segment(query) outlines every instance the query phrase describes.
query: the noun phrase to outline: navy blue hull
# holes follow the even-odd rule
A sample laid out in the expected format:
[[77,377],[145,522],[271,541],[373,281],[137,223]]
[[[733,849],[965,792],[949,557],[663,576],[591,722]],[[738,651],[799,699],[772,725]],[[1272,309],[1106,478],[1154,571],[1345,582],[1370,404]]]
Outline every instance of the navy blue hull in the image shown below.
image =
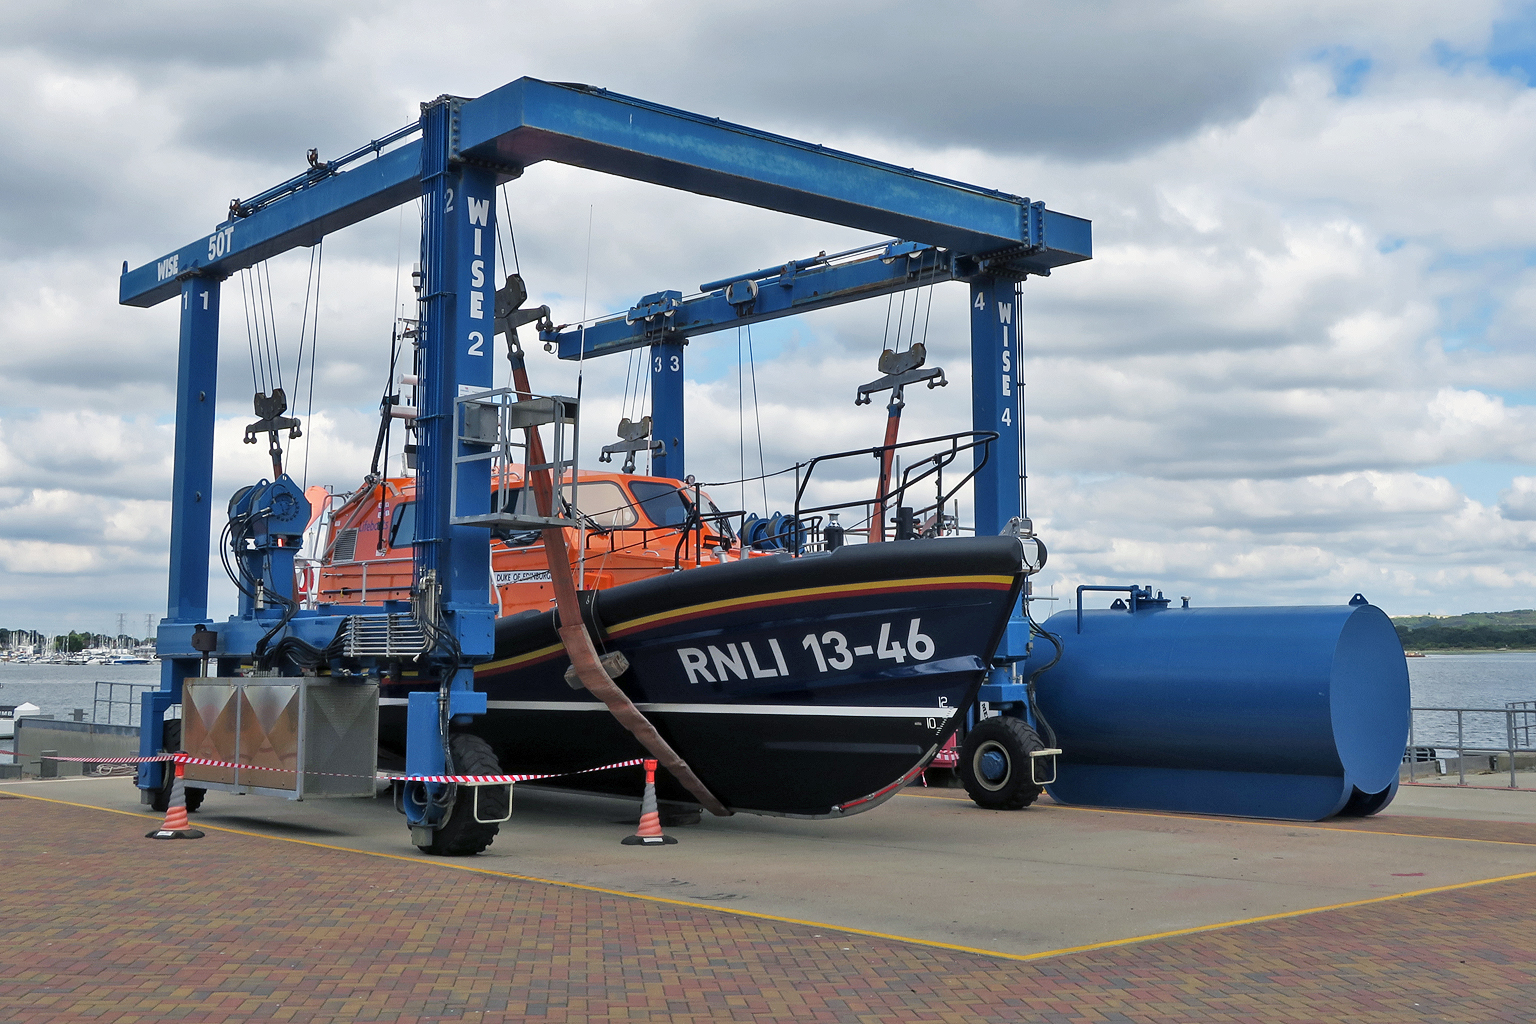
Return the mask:
[[[600,651],[622,651],[631,667],[616,681],[713,792],[730,808],[761,813],[826,816],[862,810],[923,764],[956,728],[983,679],[1022,583],[1018,544],[1006,537],[859,545],[822,557],[760,559],[696,569],[591,594],[588,623]],[[558,640],[554,613],[501,620],[495,660],[477,668],[477,688],[487,692],[490,712],[469,728],[492,743],[505,770],[521,772],[569,772],[645,755],[643,750],[594,697],[563,682],[568,661]],[[638,793],[633,769],[576,776],[564,784],[595,790]],[[404,691],[389,690],[381,714],[381,742],[403,747]],[[663,798],[690,799],[664,772],[658,782]]]

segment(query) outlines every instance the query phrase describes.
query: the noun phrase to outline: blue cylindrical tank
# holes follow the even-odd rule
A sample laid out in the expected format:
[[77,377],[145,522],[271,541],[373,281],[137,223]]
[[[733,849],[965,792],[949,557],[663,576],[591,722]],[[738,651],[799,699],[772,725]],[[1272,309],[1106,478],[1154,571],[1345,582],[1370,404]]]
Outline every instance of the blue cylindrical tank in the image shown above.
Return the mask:
[[[1142,604],[1136,611],[1096,610],[1082,612],[1062,611],[1044,623],[1063,643],[1062,660],[1037,679],[1038,706],[1061,748],[1057,781],[1047,788],[1055,800],[1068,803],[1309,820],[1378,811],[1394,797],[1408,732],[1409,686],[1404,652],[1390,620],[1380,609],[1363,602],[1346,606],[1247,608],[1175,608]],[[1023,670],[1031,672],[1055,652],[1038,640]]]

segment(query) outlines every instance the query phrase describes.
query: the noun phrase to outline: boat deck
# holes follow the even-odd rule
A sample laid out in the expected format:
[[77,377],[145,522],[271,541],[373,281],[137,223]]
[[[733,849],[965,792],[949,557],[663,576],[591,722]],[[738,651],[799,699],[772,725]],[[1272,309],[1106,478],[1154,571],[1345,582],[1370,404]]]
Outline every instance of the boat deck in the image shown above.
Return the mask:
[[662,848],[623,847],[637,804],[519,787],[513,817],[488,853],[467,860],[418,857],[388,800],[286,802],[212,792],[192,823],[209,834],[198,842],[149,842],[142,835],[158,824],[125,779],[0,784],[0,860],[7,868],[0,961],[0,1018],[9,1024],[162,1021],[957,1021],[1124,1022],[1289,1021],[1529,1021],[1536,1017],[1536,793],[1410,789],[1376,819],[1315,825],[1040,806],[1015,814],[979,811],[954,790],[911,790],[871,813],[835,823],[740,817],[669,829],[680,844]]

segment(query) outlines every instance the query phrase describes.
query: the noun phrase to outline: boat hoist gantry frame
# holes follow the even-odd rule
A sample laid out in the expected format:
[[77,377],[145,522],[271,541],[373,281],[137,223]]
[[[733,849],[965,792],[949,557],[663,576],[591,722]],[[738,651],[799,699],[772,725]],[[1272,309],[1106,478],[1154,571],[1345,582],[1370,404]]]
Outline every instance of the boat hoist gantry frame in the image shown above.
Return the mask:
[[[493,655],[488,530],[451,523],[450,515],[490,511],[489,469],[486,463],[453,464],[466,451],[455,429],[455,402],[463,393],[493,388],[495,189],[534,163],[549,160],[895,238],[844,261],[824,256],[715,281],[686,302],[680,292],[656,292],[626,315],[575,331],[545,331],[565,359],[651,347],[653,436],[667,442],[652,464],[656,474],[684,477],[683,344],[689,336],[950,280],[970,284],[973,428],[997,433],[996,449],[974,479],[976,531],[996,535],[1020,514],[1017,282],[1091,257],[1091,223],[1022,198],[592,88],[522,78],[473,100],[444,96],[423,105],[420,120],[335,161],[310,160],[310,170],[251,199],[231,203],[228,218],[206,236],[137,269],[123,268],[120,302],[144,308],[180,297],[180,322],[168,612],[157,631],[163,686],[145,697],[140,750],[148,756],[161,748],[163,715],[212,658],[226,676],[266,645],[279,618],[285,635],[323,650],[344,618],[325,608],[287,611],[281,601],[242,603],[242,614],[215,628],[207,615],[220,282],[243,269],[404,203],[424,200],[421,364],[415,562],[417,589],[432,580],[434,628],[441,633],[447,707],[433,694],[409,715],[407,769],[412,775],[442,773],[445,760],[438,717],[484,714],[486,696],[473,690],[473,664]],[[291,528],[273,511],[303,497],[285,492],[281,478],[248,502],[256,550],[281,551]],[[982,697],[1001,702],[1024,698],[1005,667],[998,669]],[[1023,658],[1028,625],[1020,618],[997,654],[999,666]],[[160,766],[150,763],[139,774],[146,792],[160,784]],[[430,805],[409,815],[413,828],[435,827]],[[348,607],[351,615],[403,610]],[[286,583],[278,572],[266,584],[281,593]]]

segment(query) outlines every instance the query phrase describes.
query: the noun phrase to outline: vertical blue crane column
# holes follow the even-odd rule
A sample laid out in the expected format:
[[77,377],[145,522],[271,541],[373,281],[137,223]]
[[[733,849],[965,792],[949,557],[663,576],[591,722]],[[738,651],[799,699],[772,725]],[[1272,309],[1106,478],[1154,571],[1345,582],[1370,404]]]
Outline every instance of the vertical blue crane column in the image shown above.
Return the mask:
[[[460,99],[444,98],[424,106],[422,155],[424,304],[425,312],[421,351],[424,380],[418,429],[417,531],[414,549],[416,585],[434,573],[439,589],[443,629],[454,642],[437,644],[431,658],[453,717],[485,713],[485,696],[474,692],[472,664],[493,654],[494,606],[490,604],[490,536],[484,528],[451,525],[450,516],[484,514],[490,511],[490,464],[483,461],[460,465],[455,484],[453,456],[470,452],[459,438],[456,398],[465,391],[489,390],[493,385],[495,198],[495,172],[466,165],[455,160]],[[407,771],[413,775],[442,774],[445,764],[438,693],[412,693],[408,710]],[[407,802],[407,817],[412,825],[436,825],[441,808]]]
[[651,348],[652,437],[661,440],[665,447],[664,453],[652,457],[652,475],[682,479],[686,474],[684,452],[685,440],[683,351],[686,340],[680,337],[669,335]]
[[[211,530],[213,455],[216,395],[220,285],[213,278],[189,277],[182,280],[179,341],[167,617],[161,625],[188,625],[207,621],[209,549]],[[161,689],[142,695],[140,756],[152,756],[162,747],[164,713],[181,699],[182,680],[198,673],[199,659],[193,652],[164,650]],[[148,790],[158,787],[162,779],[160,763],[141,765],[137,785]]]
[[987,461],[974,480],[975,524],[977,536],[998,535],[1012,518],[1021,515],[1018,472],[1020,464],[1019,396],[1016,378],[1018,359],[1017,312],[1014,282],[987,277],[971,282],[971,346],[973,430],[998,432]]
[[[1020,319],[1013,279],[982,277],[971,282],[971,353],[973,430],[998,433],[986,462],[973,481],[976,535],[999,535],[1011,519],[1021,515],[1020,487],[1021,441],[1019,386],[1017,378],[1019,359],[1018,326]],[[995,660],[1011,662],[1024,658],[1028,632],[1021,609],[1016,607]],[[982,699],[1017,698],[1009,668],[994,668]],[[982,461],[979,448],[975,460]]]

